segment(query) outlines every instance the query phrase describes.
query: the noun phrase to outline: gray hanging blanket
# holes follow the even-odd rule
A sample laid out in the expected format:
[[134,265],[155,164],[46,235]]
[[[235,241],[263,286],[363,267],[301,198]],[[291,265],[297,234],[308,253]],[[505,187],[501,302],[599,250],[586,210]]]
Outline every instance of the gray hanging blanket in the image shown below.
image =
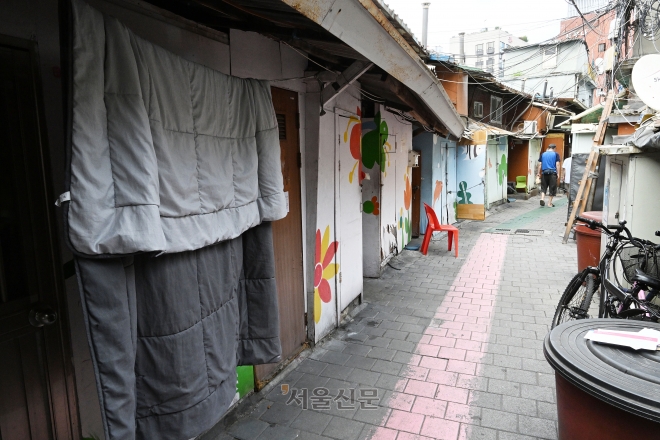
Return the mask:
[[67,187],[70,197],[63,197],[66,239],[74,253],[88,337],[107,439],[191,439],[213,426],[225,412],[236,392],[236,366],[278,362],[281,355],[271,223],[287,214],[281,172],[278,130],[268,82],[234,78],[184,60],[134,35],[118,21],[99,12],[80,0],[72,0],[71,40],[71,116]]
[[269,84],[264,81],[235,78],[187,61],[134,35],[118,21],[102,14],[81,1],[74,0],[73,87],[70,198],[67,217],[69,239],[73,249],[83,255],[124,254],[148,251],[177,252],[195,249],[235,237],[260,222],[278,220],[286,215],[280,160],[279,137]]

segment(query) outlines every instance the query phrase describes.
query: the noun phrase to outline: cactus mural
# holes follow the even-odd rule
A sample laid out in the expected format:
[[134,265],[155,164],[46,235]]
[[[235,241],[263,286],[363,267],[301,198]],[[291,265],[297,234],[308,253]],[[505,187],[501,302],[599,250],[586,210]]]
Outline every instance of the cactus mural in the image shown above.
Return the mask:
[[470,204],[474,203],[470,200],[472,195],[468,190],[466,181],[461,181],[459,184],[459,189],[457,193],[458,197],[459,198],[457,203],[460,204]]
[[385,172],[387,163],[387,150],[384,148],[389,145],[387,141],[389,128],[386,121],[382,120],[380,112],[378,112],[373,119],[377,129],[365,133],[362,138],[362,164],[368,169],[372,169],[375,164],[379,164],[381,172]]

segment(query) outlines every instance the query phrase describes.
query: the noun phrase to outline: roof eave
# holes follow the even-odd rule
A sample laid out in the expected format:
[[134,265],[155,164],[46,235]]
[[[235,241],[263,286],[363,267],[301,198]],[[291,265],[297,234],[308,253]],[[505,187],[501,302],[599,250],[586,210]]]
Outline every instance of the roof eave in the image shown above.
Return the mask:
[[303,15],[321,26],[391,75],[417,94],[441,123],[457,138],[461,136],[466,127],[444,89],[435,76],[426,66],[420,57],[372,0],[281,0]]

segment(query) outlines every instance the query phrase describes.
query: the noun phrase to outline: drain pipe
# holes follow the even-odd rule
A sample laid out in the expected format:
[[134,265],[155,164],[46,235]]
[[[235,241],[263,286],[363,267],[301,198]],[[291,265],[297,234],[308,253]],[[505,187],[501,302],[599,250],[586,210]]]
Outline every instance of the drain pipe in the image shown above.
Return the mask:
[[422,3],[423,9],[423,16],[422,39],[422,45],[426,50],[427,46],[428,22],[428,18],[429,10],[430,3],[426,2],[427,3]]
[[459,32],[459,61],[461,64],[465,64],[465,32],[461,32],[460,34]]

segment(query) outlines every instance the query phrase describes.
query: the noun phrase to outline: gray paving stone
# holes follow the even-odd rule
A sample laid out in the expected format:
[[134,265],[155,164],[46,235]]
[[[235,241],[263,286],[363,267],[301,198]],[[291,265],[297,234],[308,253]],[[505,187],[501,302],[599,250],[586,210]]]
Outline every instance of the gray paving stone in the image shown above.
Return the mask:
[[531,399],[527,399],[509,396],[504,395],[502,399],[502,409],[505,411],[521,415],[535,416],[537,415],[536,400]]
[[557,431],[555,422],[550,420],[526,416],[519,416],[519,431],[520,433],[540,438],[553,440],[557,438]]
[[305,359],[297,366],[296,370],[303,373],[308,373],[318,375],[325,368],[326,364],[313,360]]
[[517,414],[485,408],[481,412],[481,425],[485,427],[501,430],[516,432],[518,427],[518,418]]
[[340,365],[344,365],[346,361],[350,358],[350,354],[340,352],[332,351],[328,351],[319,359],[320,361]]
[[330,378],[341,379],[345,379],[349,378],[353,368],[332,364],[328,364],[324,370],[319,375]]
[[521,385],[517,383],[513,382],[496,379],[489,379],[488,390],[491,393],[501,394],[516,397],[520,396],[520,389]]
[[465,435],[459,438],[465,438],[471,440],[497,440],[498,431],[497,430],[475,425],[461,424],[461,431],[465,433]]
[[358,438],[365,424],[354,420],[349,420],[337,417],[333,417],[329,424],[324,431],[323,435],[340,440],[354,440]]
[[367,355],[367,357],[384,360],[391,361],[396,353],[396,351],[394,350],[383,348],[378,347],[374,347]]
[[343,353],[354,355],[366,356],[369,351],[372,350],[370,346],[361,345],[352,343],[347,343],[345,349],[344,347]]
[[380,376],[380,373],[371,371],[363,370],[364,369],[354,368],[350,376],[350,380],[359,384],[362,385],[374,386]]
[[302,411],[300,407],[296,406],[295,404],[287,405],[283,403],[275,402],[261,415],[260,420],[265,421],[263,422],[278,424],[288,426],[300,413]]
[[530,398],[551,403],[555,403],[555,398],[554,389],[549,387],[544,387],[532,385],[525,384],[521,384],[521,397],[526,398]]
[[260,440],[269,440],[273,439],[284,440],[292,440],[298,438],[300,431],[296,429],[294,429],[284,426],[275,424],[271,424],[262,433],[258,438]]
[[316,434],[321,434],[325,429],[333,417],[326,413],[319,411],[315,411],[308,409],[301,412],[295,420],[291,423],[290,427],[310,432]]
[[373,425],[380,426],[384,425],[391,412],[391,409],[384,407],[378,407],[375,409],[358,409],[353,416],[353,420]]
[[376,360],[372,358],[368,358],[364,356],[356,355],[352,355],[346,362],[343,366],[349,367],[365,369],[369,370],[375,364]]
[[269,424],[260,420],[247,417],[239,420],[229,427],[228,433],[239,440],[253,440],[258,438],[265,429],[269,427]]

